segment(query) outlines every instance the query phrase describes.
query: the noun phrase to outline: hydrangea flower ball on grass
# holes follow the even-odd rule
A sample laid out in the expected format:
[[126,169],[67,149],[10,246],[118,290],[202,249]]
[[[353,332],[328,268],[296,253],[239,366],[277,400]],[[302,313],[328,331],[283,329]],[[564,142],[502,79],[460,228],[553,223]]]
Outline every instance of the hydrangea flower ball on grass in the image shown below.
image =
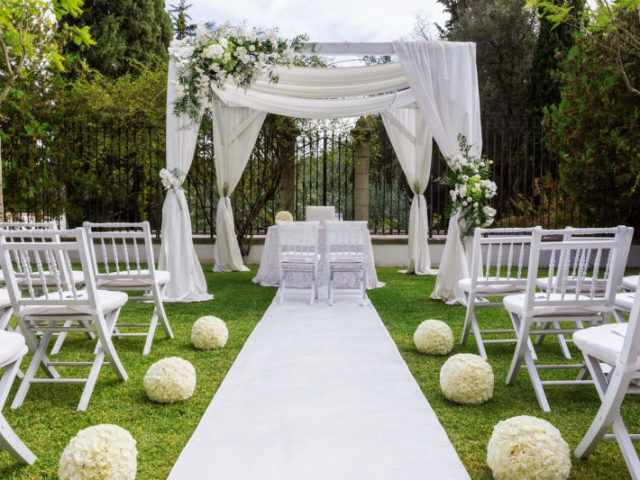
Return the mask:
[[192,396],[196,385],[196,373],[195,369],[191,363],[179,357],[167,357],[153,364],[148,370],[143,380],[145,389],[149,398],[153,401],[159,403],[173,403],[185,400]]
[[293,220],[293,215],[288,211],[280,211],[276,214],[275,218],[275,222],[292,222]]
[[425,354],[434,355],[446,355],[452,350],[454,342],[453,332],[447,324],[438,320],[429,319],[424,321],[419,325],[414,334],[414,343],[418,351]]
[[495,480],[532,480],[536,479],[553,480],[564,480],[568,478],[571,470],[571,462],[569,448],[557,428],[545,420],[530,416],[523,415],[510,418],[500,422],[495,426],[487,448],[487,462],[492,471]]
[[59,462],[58,476],[60,480],[132,480],[136,478],[137,462],[137,455],[136,442],[127,430],[116,425],[102,424],[80,430],[76,436],[72,438],[64,450]]
[[440,383],[441,389],[445,397],[454,402],[462,404],[480,404],[485,402],[491,398],[493,394],[494,382],[494,377],[491,365],[479,355],[463,353],[450,357],[443,365],[440,372]]
[[195,348],[205,350],[209,350],[218,349],[224,347],[228,339],[228,330],[224,322],[216,316],[204,316],[197,320],[192,327],[191,340]]

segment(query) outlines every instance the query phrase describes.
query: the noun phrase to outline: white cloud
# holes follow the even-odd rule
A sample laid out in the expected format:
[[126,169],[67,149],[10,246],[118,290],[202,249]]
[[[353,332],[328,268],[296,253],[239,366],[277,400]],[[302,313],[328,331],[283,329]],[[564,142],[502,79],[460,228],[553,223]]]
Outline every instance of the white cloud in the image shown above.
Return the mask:
[[279,27],[282,36],[289,37],[302,33],[308,33],[313,41],[338,41],[361,42],[390,41],[408,37],[412,34],[416,16],[419,11],[433,22],[444,23],[447,17],[436,0],[407,0],[385,1],[341,0],[239,0],[224,2],[215,2],[211,0],[189,0],[193,5],[189,12],[194,23],[212,21],[218,24],[228,21],[235,25],[245,21],[249,27]]

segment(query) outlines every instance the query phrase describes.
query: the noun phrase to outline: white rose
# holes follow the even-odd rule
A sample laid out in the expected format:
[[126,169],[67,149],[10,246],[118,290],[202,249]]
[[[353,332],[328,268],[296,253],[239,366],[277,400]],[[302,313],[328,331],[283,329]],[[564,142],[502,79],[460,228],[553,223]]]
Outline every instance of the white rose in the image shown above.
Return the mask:
[[462,175],[462,180],[465,182],[467,182],[469,179],[468,175]]
[[479,203],[478,202],[474,202],[473,206],[474,208],[478,208],[479,207]]
[[488,217],[494,217],[497,212],[496,210],[489,206],[484,206],[483,209],[482,208],[484,214]]
[[466,200],[462,202],[462,205],[466,207],[468,204]]
[[466,198],[467,202],[471,203],[473,201],[472,196],[471,198],[470,196]]
[[250,45],[249,47],[249,51],[254,52],[256,49],[255,45]]

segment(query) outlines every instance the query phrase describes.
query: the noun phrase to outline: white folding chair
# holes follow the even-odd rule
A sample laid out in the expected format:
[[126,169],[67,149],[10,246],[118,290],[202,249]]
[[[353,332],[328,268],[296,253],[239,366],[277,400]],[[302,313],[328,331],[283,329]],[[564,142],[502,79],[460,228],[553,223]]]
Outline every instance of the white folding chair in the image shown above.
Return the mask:
[[[639,394],[640,390],[637,381],[640,377],[640,287],[635,293],[628,324],[624,323],[608,324],[585,329],[575,332],[573,336],[574,342],[582,351],[586,364],[593,379],[601,401],[601,405],[591,425],[574,453],[578,458],[584,458],[590,455],[602,440],[616,440],[621,450],[628,469],[633,479],[640,479],[640,462],[632,441],[639,439],[640,435],[630,435],[624,423],[620,411],[626,393]],[[601,362],[608,366],[606,375]],[[613,427],[613,434],[606,433]]]
[[633,275],[631,276],[627,276],[623,277],[622,284],[622,289],[629,292],[635,292],[637,288],[640,284],[640,276],[638,275]]
[[[14,380],[19,370],[19,366],[24,356],[28,350],[23,336],[18,333],[0,330],[0,368],[4,368],[4,372],[0,380],[0,412],[1,412],[5,404]],[[0,413],[0,447],[6,450],[19,461],[28,464],[33,464],[37,458],[22,441],[9,425],[4,416]]]
[[317,278],[320,256],[318,252],[318,240],[319,222],[288,222],[277,226],[279,249],[280,285],[278,293],[280,303],[284,302],[289,276],[296,273],[310,276],[310,306],[318,295],[318,289]]
[[[551,411],[543,386],[552,385],[590,384],[594,381],[584,379],[584,364],[550,364],[544,365],[536,364],[528,342],[531,335],[570,334],[587,325],[610,323],[617,288],[620,284],[633,231],[631,227],[617,227],[615,236],[602,238],[565,241],[543,241],[543,235],[557,235],[558,231],[535,230],[532,235],[531,249],[526,290],[524,294],[505,296],[503,302],[512,319],[517,332],[517,343],[506,381],[508,385],[514,383],[523,361],[531,379],[539,405],[545,411]],[[541,380],[538,371],[544,369],[577,369],[581,370],[576,380]],[[548,284],[553,286],[542,293],[536,293],[537,273],[548,256],[549,261],[548,274]],[[578,268],[575,275],[569,276],[570,266],[576,255],[578,259]],[[549,324],[557,324],[558,328],[548,329]],[[605,289],[600,288],[605,281]],[[551,283],[555,275],[556,281]]]
[[[583,228],[579,229],[567,227],[563,230],[554,231],[554,234],[562,234],[562,241],[575,241],[599,240],[603,238],[616,236],[617,232],[617,228]],[[575,285],[577,282],[577,273],[579,269],[579,262],[580,256],[574,255],[573,261],[568,260],[567,265],[568,270],[565,282],[569,285]],[[547,291],[550,285],[552,289],[557,288],[557,276],[544,276],[539,278],[536,283],[538,287],[543,291]],[[556,335],[563,353],[566,358],[570,359],[571,357],[567,344],[572,339],[565,339],[563,335]],[[603,292],[606,288],[607,282],[604,278],[596,280],[595,288]],[[588,292],[591,288],[590,277],[586,277],[587,282],[583,282],[582,288]],[[568,251],[561,251],[558,264],[565,264],[565,256]],[[554,321],[547,325],[551,330],[560,328],[557,322]],[[537,344],[541,344],[547,335],[538,335]],[[628,250],[622,251],[621,254],[626,259],[628,255]],[[619,321],[619,315],[614,311],[614,318]]]
[[[0,231],[0,263],[7,278],[7,287],[19,327],[33,356],[12,404],[12,408],[18,408],[23,402],[32,383],[86,383],[77,410],[86,410],[100,370],[103,365],[110,365],[120,380],[124,381],[128,378],[111,340],[111,336],[121,308],[127,301],[127,293],[100,290],[96,288],[86,235],[82,228],[64,231],[34,231],[14,232]],[[71,331],[95,333],[98,338],[93,361],[51,361],[45,353],[54,333]],[[55,368],[64,366],[91,366],[90,373],[86,378],[62,378]],[[80,292],[71,278],[71,257],[80,261],[85,280],[86,288]],[[39,366],[49,378],[35,378]],[[28,286],[24,292],[19,285],[22,280]],[[36,289],[35,284],[42,289],[42,294]]]
[[[459,280],[459,287],[464,293],[467,307],[461,339],[461,344],[466,345],[469,333],[473,333],[480,355],[487,360],[486,344],[497,343],[515,343],[515,330],[511,329],[481,329],[474,309],[502,307],[502,298],[506,295],[524,291],[526,286],[526,277],[524,271],[528,261],[528,252],[534,228],[512,228],[486,229],[476,228],[474,234],[470,277]],[[499,301],[493,301],[489,299],[498,297]],[[506,335],[510,338],[495,338]],[[490,334],[492,338],[482,337]]]
[[[89,242],[95,278],[99,289],[114,291],[142,291],[142,295],[130,295],[128,300],[143,301],[152,301],[155,306],[150,322],[142,323],[118,323],[113,337],[133,336],[138,337],[146,337],[142,355],[147,355],[150,351],[159,318],[167,338],[172,339],[174,336],[163,306],[162,298],[170,279],[170,272],[155,269],[150,223],[146,221],[138,223],[97,223],[85,222],[84,226]],[[131,331],[123,332],[122,329],[131,329],[147,328],[146,332]]]
[[364,305],[366,298],[366,277],[367,251],[366,244],[368,233],[368,223],[364,221],[326,221],[327,257],[329,268],[329,275],[328,290],[329,304],[333,305],[335,285],[335,273],[357,274],[359,279],[359,285],[355,287],[341,288],[341,290],[350,290],[357,289],[360,293],[360,304]]
[[335,206],[305,206],[305,221],[316,221],[320,222],[333,221],[335,220]]
[[0,289],[0,331],[5,330],[10,330],[11,332],[11,327],[9,323],[13,310],[10,298],[7,289]]

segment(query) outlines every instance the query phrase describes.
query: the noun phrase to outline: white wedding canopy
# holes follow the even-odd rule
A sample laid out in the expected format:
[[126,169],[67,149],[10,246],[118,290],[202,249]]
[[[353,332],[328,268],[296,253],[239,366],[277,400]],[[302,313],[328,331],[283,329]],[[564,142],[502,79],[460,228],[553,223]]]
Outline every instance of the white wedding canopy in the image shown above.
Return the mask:
[[[431,272],[427,240],[428,229],[427,206],[424,195],[430,172],[432,140],[436,141],[445,158],[459,157],[458,135],[465,135],[475,154],[481,153],[482,143],[478,87],[474,43],[431,41],[427,42],[394,42],[390,44],[314,44],[315,53],[331,55],[355,55],[372,54],[397,56],[399,62],[364,67],[328,68],[295,67],[277,69],[278,83],[269,83],[265,76],[245,91],[231,84],[220,90],[212,84],[213,128],[216,173],[220,198],[217,211],[216,240],[214,254],[216,271],[245,270],[235,236],[233,218],[229,197],[240,179],[266,114],[271,113],[302,118],[339,118],[381,113],[395,151],[414,195],[410,211],[409,232],[409,273],[425,274]],[[193,248],[188,208],[183,191],[168,190],[163,210],[161,263],[173,275],[167,291],[168,300],[195,301],[208,298],[203,274]],[[171,60],[169,70],[167,104],[167,166],[188,172],[196,146],[199,123],[174,115],[173,105],[178,87],[176,67]],[[456,216],[452,218],[433,296],[449,301],[462,300],[462,294],[457,288],[458,279],[469,274]]]

